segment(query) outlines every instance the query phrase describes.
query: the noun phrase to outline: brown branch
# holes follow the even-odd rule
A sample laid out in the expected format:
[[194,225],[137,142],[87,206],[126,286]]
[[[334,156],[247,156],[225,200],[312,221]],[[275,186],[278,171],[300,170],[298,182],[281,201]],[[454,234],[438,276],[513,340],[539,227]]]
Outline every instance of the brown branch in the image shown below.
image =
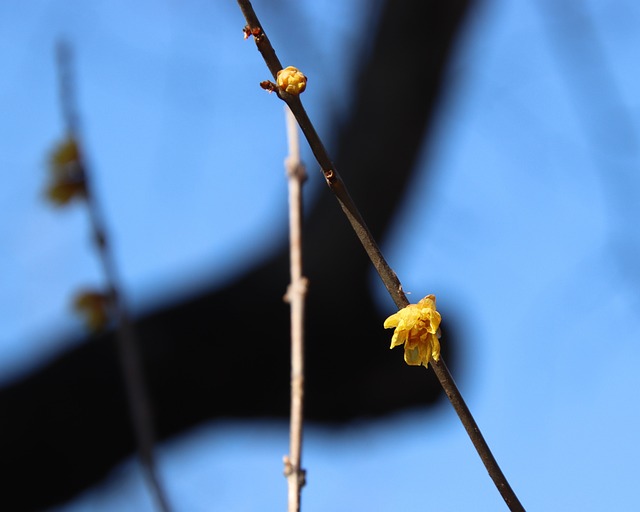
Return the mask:
[[[399,309],[407,306],[409,302],[404,293],[400,281],[383,256],[346,188],[305,110],[298,96],[291,95],[276,88],[277,95],[289,106],[309,144],[312,151],[322,170],[328,186],[335,196],[393,300]],[[442,357],[438,361],[433,363],[434,370],[439,381],[459,417],[490,476],[510,510],[515,511],[524,511],[523,507],[499,467],[453,379]],[[282,66],[249,0],[237,0],[246,20],[245,34],[252,36],[270,71],[275,79]]]

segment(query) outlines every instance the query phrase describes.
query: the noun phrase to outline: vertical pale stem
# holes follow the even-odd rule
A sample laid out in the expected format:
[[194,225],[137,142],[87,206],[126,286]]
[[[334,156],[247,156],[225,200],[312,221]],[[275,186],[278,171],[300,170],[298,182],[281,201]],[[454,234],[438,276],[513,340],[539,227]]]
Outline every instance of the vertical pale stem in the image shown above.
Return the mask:
[[302,185],[306,178],[305,170],[300,160],[299,150],[298,125],[289,108],[285,106],[289,149],[289,155],[285,160],[285,168],[288,179],[289,193],[290,247],[290,283],[285,298],[291,305],[291,402],[290,425],[290,452],[284,459],[285,468],[284,472],[288,482],[288,512],[299,512],[301,489],[305,482],[305,472],[301,466],[301,457],[303,422],[304,377],[304,310],[307,282],[302,273]]

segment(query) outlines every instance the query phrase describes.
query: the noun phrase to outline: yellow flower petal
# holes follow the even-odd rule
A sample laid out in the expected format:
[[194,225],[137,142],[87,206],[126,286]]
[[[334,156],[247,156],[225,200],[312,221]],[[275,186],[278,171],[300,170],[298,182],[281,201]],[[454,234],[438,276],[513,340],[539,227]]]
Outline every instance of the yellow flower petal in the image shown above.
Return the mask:
[[385,320],[384,324],[384,328],[388,328],[395,327],[397,326],[400,320],[400,314],[399,312],[390,316]]
[[419,353],[418,346],[413,349],[409,349],[405,348],[404,354],[404,358],[405,362],[409,365],[417,366],[422,364],[422,359]]
[[58,144],[52,153],[50,159],[50,165],[54,168],[58,168],[68,164],[78,162],[80,158],[80,153],[78,145],[76,141],[73,137],[69,136],[65,140]]
[[396,330],[393,335],[391,344],[390,348],[404,344],[407,339],[407,332],[403,330],[402,331],[398,330]]

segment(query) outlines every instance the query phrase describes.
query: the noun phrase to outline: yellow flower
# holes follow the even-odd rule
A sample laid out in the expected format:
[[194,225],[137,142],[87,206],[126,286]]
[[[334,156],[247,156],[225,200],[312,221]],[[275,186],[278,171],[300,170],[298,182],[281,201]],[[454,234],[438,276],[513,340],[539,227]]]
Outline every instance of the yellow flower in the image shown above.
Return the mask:
[[70,137],[57,145],[52,154],[49,161],[50,173],[50,179],[46,191],[48,197],[55,205],[64,205],[68,203],[73,199],[77,197],[84,197],[86,193],[86,184],[80,158],[80,153],[78,145],[74,138]]
[[277,72],[276,78],[278,87],[288,93],[294,95],[298,95],[303,92],[306,88],[307,79],[303,73],[293,66],[289,66]]
[[80,159],[80,151],[77,143],[73,137],[69,136],[63,141],[57,145],[52,154],[50,159],[50,163],[53,169],[58,169],[68,164],[72,164],[78,162]]
[[65,205],[71,201],[74,197],[82,197],[87,192],[83,182],[75,182],[71,180],[62,181],[62,180],[50,184],[46,191],[47,198],[56,205]]
[[108,296],[103,292],[91,290],[86,290],[78,293],[74,296],[73,307],[82,317],[83,315],[86,324],[92,330],[97,331],[105,327],[108,322],[109,318],[110,301]]
[[438,361],[440,356],[439,330],[441,316],[436,309],[436,300],[434,295],[428,295],[416,304],[410,304],[387,318],[384,323],[384,328],[395,328],[390,348],[404,344],[404,358],[406,363],[410,365],[423,365],[427,367],[430,360]]

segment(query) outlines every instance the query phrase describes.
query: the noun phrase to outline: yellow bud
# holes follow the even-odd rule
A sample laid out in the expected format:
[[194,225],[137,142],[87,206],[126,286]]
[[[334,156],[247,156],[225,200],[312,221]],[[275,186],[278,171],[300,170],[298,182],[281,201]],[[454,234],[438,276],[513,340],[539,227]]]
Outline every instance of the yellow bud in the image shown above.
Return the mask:
[[289,66],[277,72],[277,84],[280,89],[290,94],[297,95],[305,91],[307,79],[305,75],[296,68],[292,66]]

